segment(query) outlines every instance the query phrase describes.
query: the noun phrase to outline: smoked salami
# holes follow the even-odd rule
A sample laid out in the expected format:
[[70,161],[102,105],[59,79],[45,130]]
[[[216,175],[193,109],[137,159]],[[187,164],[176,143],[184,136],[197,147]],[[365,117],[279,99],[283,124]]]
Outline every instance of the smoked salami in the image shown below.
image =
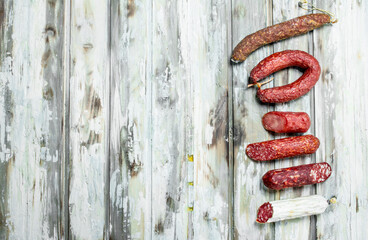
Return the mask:
[[279,190],[286,188],[295,187],[300,187],[305,185],[309,185],[323,182],[327,180],[330,176],[332,171],[330,165],[325,162],[321,162],[323,163],[318,163],[302,165],[293,167],[271,170],[266,173],[262,178],[264,185],[270,189]]
[[235,63],[242,62],[254,51],[259,48],[265,45],[282,40],[303,34],[320,27],[332,21],[330,15],[318,13],[320,14],[310,14],[298,17],[266,28],[260,30],[256,32],[245,37],[235,48],[231,57],[231,61]]
[[246,153],[251,159],[259,161],[266,161],[270,160],[279,159],[301,155],[310,154],[314,153],[318,148],[320,143],[318,139],[312,135],[306,135],[302,136],[299,136],[280,139],[250,144],[246,147]]

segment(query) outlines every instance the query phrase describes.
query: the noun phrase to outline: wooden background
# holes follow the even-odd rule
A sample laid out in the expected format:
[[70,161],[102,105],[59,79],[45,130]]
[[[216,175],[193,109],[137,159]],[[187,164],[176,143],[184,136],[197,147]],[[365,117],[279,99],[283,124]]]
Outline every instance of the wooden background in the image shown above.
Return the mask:
[[[244,36],[261,28],[308,13],[297,6],[298,0],[216,0],[206,1],[184,0],[114,0],[106,1],[84,0],[1,0],[0,6],[0,239],[270,239],[366,239],[368,214],[368,86],[367,77],[368,1],[314,0],[314,4],[336,14],[340,22],[304,35],[262,48],[251,55],[245,63],[232,66],[229,62],[232,49]],[[256,89],[246,87],[250,70],[264,57],[284,49],[300,49],[312,54],[321,62],[322,75],[314,89],[302,98],[287,104],[263,105],[255,97]],[[260,124],[262,115],[271,110],[305,111],[311,115],[312,126],[309,131],[320,139],[321,145],[316,154],[307,157],[262,163],[251,161],[243,152],[248,143],[284,137],[267,133]],[[310,195],[319,194],[327,198],[335,195],[339,202],[320,216],[264,225],[255,223],[257,207],[266,201]],[[261,185],[261,176],[270,169],[327,160],[333,167],[333,175],[323,184],[275,192],[267,190]],[[302,74],[293,68],[274,74],[275,80],[269,86],[287,84]]]

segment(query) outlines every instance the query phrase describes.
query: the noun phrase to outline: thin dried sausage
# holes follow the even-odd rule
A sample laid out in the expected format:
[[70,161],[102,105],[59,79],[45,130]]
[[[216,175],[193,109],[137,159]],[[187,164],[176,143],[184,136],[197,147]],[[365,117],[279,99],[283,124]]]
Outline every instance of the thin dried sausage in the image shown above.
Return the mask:
[[302,165],[293,167],[271,170],[266,173],[262,178],[264,185],[270,189],[279,190],[286,188],[295,187],[300,187],[305,185],[309,185],[323,182],[327,180],[330,176],[332,171],[330,165],[325,162],[321,162],[323,163],[318,163]]
[[273,111],[265,114],[262,119],[262,123],[265,129],[277,133],[302,133],[307,132],[311,124],[310,118],[307,113],[303,112],[287,112]]
[[251,71],[250,76],[251,80],[255,83],[275,72],[288,67],[297,67],[304,70],[304,74],[298,79],[292,83],[282,86],[265,89],[258,88],[257,95],[262,102],[269,103],[282,103],[297,99],[309,92],[319,79],[321,71],[318,61],[311,55],[303,51],[295,50],[286,50],[284,51],[275,53],[264,59]]
[[314,153],[318,148],[320,143],[318,139],[312,135],[302,135],[304,136],[299,136],[280,139],[250,144],[246,147],[246,153],[251,159],[259,161],[266,161],[270,160],[279,159],[301,155],[310,154]]
[[326,14],[322,14],[311,14],[298,17],[287,21],[262,29],[256,32],[245,37],[235,48],[231,57],[231,61],[236,63],[239,62],[243,62],[252,52],[261,47],[268,44],[306,33],[312,30],[320,27],[326,24],[331,22],[331,17]]
[[267,202],[261,205],[258,210],[256,222],[261,223],[269,223],[308,216],[309,216],[323,213],[329,205],[331,203],[336,203],[336,198],[332,198],[328,200],[322,196],[318,195],[311,195],[311,196],[295,198],[293,199],[282,200]]

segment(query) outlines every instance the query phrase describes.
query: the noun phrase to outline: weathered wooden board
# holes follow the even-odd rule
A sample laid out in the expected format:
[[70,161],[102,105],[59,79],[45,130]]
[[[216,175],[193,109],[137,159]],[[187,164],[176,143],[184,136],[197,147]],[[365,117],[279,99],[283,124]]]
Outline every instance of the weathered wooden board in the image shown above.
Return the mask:
[[190,1],[188,23],[190,27],[189,39],[193,43],[189,45],[189,52],[191,79],[193,86],[194,108],[192,113],[193,117],[194,165],[194,192],[193,228],[194,234],[193,239],[229,239],[231,230],[229,213],[231,214],[229,189],[231,189],[231,182],[229,169],[228,140],[228,123],[229,119],[228,110],[228,88],[231,71],[229,66],[231,26],[230,22],[231,12],[231,5],[229,1],[219,0],[217,1],[202,1],[199,5],[198,1]]
[[[264,188],[261,181],[263,174],[274,167],[274,162],[256,162],[251,160],[246,156],[245,151],[246,146],[250,143],[264,141],[272,139],[272,135],[265,131],[261,123],[261,119],[264,114],[273,108],[265,104],[261,104],[256,97],[256,88],[247,88],[249,74],[252,68],[261,60],[272,53],[272,48],[266,47],[255,51],[245,62],[233,66],[233,103],[234,127],[233,131],[234,149],[234,239],[274,239],[274,229],[273,224],[262,225],[255,223],[256,215],[256,210],[264,201],[274,200],[274,193]],[[233,9],[232,13],[233,17],[233,46],[235,47],[240,40],[247,35],[267,26],[272,24],[272,1],[243,1],[233,0]]]
[[70,157],[69,194],[70,239],[102,239],[105,230],[105,213],[107,204],[105,200],[106,176],[106,168],[109,163],[108,152],[109,140],[109,98],[110,94],[109,65],[109,3],[90,0],[78,0],[71,3],[70,70],[70,107],[69,111],[70,131],[69,139]]
[[189,84],[185,76],[186,72],[186,68],[182,61],[182,56],[183,48],[186,44],[185,40],[182,40],[182,33],[180,27],[182,14],[180,13],[187,10],[180,8],[183,6],[180,2],[167,0],[162,0],[158,1],[153,1],[152,10],[152,67],[152,123],[151,127],[152,141],[152,175],[151,179],[152,187],[151,197],[152,211],[151,221],[152,225],[152,239],[186,239],[187,235],[188,213],[186,201],[187,187],[187,177],[186,128],[187,109],[186,102],[188,98],[186,94],[186,90]]
[[316,97],[315,120],[316,132],[319,136],[322,144],[317,156],[317,161],[327,161],[332,165],[333,173],[330,179],[324,184],[317,187],[317,193],[328,197],[337,196],[338,203],[330,208],[327,212],[317,218],[317,239],[367,239],[368,229],[364,226],[368,215],[368,183],[367,146],[368,138],[367,129],[368,109],[366,105],[368,94],[368,85],[366,80],[368,53],[366,46],[366,39],[368,35],[368,30],[364,23],[368,20],[367,10],[368,6],[366,1],[336,1],[336,3],[328,2],[319,3],[322,8],[329,9],[337,15],[339,22],[330,27],[315,33],[314,39],[315,53],[321,64],[322,68],[321,78],[316,87]]
[[122,0],[111,2],[111,79],[111,94],[110,169],[110,233],[111,239],[151,239],[151,139],[151,53],[151,5],[149,1],[132,1]]
[[0,136],[1,208],[1,218],[0,239],[62,239],[63,220],[61,213],[62,196],[61,177],[63,94],[63,2],[42,0],[32,1],[9,1],[0,2],[1,45],[0,100]]

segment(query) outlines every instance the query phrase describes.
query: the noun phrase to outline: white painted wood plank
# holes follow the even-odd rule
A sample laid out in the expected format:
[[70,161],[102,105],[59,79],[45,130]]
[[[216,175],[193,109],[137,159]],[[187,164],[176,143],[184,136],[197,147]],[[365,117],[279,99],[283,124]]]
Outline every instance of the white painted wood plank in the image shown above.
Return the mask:
[[61,206],[60,171],[62,146],[61,142],[62,116],[62,71],[63,5],[61,1],[2,1],[1,23],[1,37],[0,110],[0,150],[2,195],[1,200],[1,239],[58,239],[62,237]]
[[111,39],[112,43],[111,50],[112,81],[111,90],[111,128],[110,141],[111,145],[110,156],[111,161],[110,174],[110,219],[111,223],[110,232],[111,239],[151,239],[151,167],[151,132],[151,92],[150,88],[151,84],[151,33],[152,29],[151,18],[151,1],[140,1],[122,0],[111,2]]
[[317,193],[326,197],[337,196],[338,203],[327,210],[327,212],[317,218],[317,239],[365,239],[368,234],[368,230],[365,226],[368,214],[367,200],[368,196],[367,160],[368,124],[368,109],[366,105],[368,98],[368,85],[366,80],[368,53],[366,46],[366,39],[368,35],[368,30],[364,24],[368,19],[368,6],[366,1],[337,1],[335,2],[318,2],[318,6],[336,14],[339,21],[331,27],[326,27],[324,31],[320,31],[315,34],[315,54],[321,63],[322,69],[321,79],[316,88],[316,132],[320,136],[322,145],[317,157],[317,161],[326,161],[331,164],[333,172],[329,180],[323,185],[317,187]]
[[180,27],[182,23],[182,13],[187,9],[182,9],[184,3],[170,0],[153,1],[152,18],[153,27],[152,32],[152,69],[153,73],[152,86],[152,196],[152,239],[187,239],[188,212],[187,207],[187,171],[186,132],[188,112],[186,102],[189,97],[186,93],[190,84],[186,77],[186,67],[182,60],[185,53],[186,40],[182,38],[183,33]]
[[[310,222],[313,217],[306,217],[299,219],[291,220],[275,223],[275,239],[279,240],[294,239],[315,239],[315,234],[314,221]],[[300,16],[307,14],[308,12],[303,9],[298,7],[298,1],[273,1],[273,24],[279,23]],[[313,90],[300,98],[287,103],[275,105],[275,110],[278,111],[307,112],[311,118],[312,123],[313,121],[313,100],[314,95]],[[274,44],[273,47],[275,52],[286,50],[300,50],[313,53],[313,48],[309,49],[309,33],[296,37],[291,38]],[[275,77],[274,86],[281,86],[293,82],[302,75],[301,71],[294,68],[288,68],[272,75]],[[305,186],[300,188],[291,188],[278,191],[277,190],[276,199],[288,199],[303,196],[307,196],[313,194],[314,186]],[[313,162],[313,155],[298,157],[280,160],[275,162],[275,168],[282,168],[306,164]],[[289,134],[277,134],[274,138],[282,138],[292,136]],[[306,134],[313,134],[313,126],[312,126]],[[315,31],[321,30],[320,28]]]
[[229,224],[229,189],[230,185],[229,172],[228,139],[228,86],[230,73],[229,62],[229,41],[230,27],[229,22],[231,5],[229,1],[218,0],[220,1],[190,1],[188,7],[189,23],[189,38],[192,44],[189,45],[190,70],[190,77],[193,87],[194,108],[193,112],[194,170],[194,191],[195,189],[193,216],[193,239],[230,239],[229,232],[232,228]]
[[62,88],[63,84],[62,78],[63,5],[61,1],[30,1],[5,1],[1,2],[3,12],[1,18],[1,65],[0,82],[1,86],[0,115],[0,131],[2,186],[1,211],[2,226],[0,235],[2,239],[39,239],[43,238],[52,239],[62,238],[61,206],[60,171],[62,146],[61,142],[62,116]]
[[[272,135],[265,131],[261,123],[261,119],[264,114],[272,109],[268,105],[262,104],[256,97],[256,88],[247,88],[249,73],[257,63],[265,57],[271,54],[272,49],[268,46],[260,49],[251,54],[245,62],[233,66],[233,87],[234,128],[233,132],[234,144],[234,172],[235,178],[234,189],[234,239],[274,239],[273,224],[261,225],[255,222],[257,213],[257,208],[264,202],[274,200],[274,192],[266,190],[262,183],[261,178],[263,174],[274,167],[274,162],[259,162],[253,161],[245,155],[245,150],[247,145],[254,142],[264,141],[272,139]],[[240,40],[247,35],[267,26],[272,24],[272,7],[270,1],[243,1],[233,0],[232,6],[233,8],[233,46],[235,47]]]
[[70,234],[72,239],[102,239],[105,226],[105,201],[104,197],[106,172],[105,168],[108,163],[108,144],[107,140],[108,134],[109,85],[109,51],[108,46],[109,42],[109,5],[105,2],[86,0],[71,1],[71,44],[70,48],[71,64],[70,93],[70,190],[69,204],[70,216]]

